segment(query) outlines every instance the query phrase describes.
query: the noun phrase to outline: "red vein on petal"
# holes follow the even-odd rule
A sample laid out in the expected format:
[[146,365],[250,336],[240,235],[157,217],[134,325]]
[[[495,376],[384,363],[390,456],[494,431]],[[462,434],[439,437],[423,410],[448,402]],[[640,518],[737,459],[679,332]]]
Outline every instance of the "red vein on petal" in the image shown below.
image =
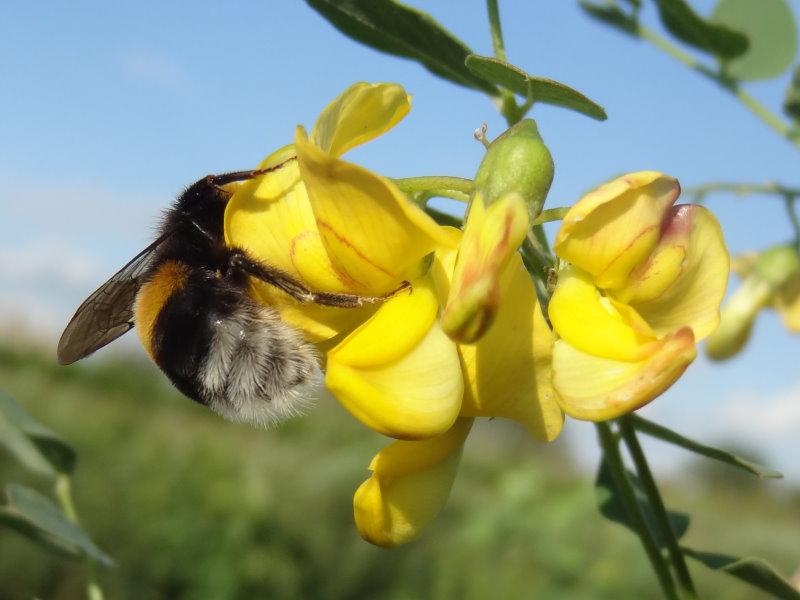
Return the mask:
[[355,252],[357,256],[367,263],[386,275],[393,278],[397,275],[389,271],[368,258],[365,253],[354,246],[349,240],[339,233],[328,223],[318,218],[317,219],[317,223],[320,227],[325,229],[329,232],[341,243]]

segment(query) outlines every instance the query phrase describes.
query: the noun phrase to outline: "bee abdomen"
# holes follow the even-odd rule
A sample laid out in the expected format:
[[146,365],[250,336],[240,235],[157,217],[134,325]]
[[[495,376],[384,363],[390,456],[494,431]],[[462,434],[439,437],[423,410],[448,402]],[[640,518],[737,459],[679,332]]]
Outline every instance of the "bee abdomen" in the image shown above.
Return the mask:
[[292,327],[282,321],[273,309],[259,305],[245,295],[246,299],[237,304],[230,315],[213,323],[209,348],[198,372],[199,389],[205,404],[228,419],[266,425],[301,413],[307,406],[321,381],[321,374],[313,352],[310,347]]
[[307,406],[321,382],[321,374],[313,351],[298,332],[282,321],[274,309],[258,304],[240,288],[220,280],[193,273],[183,287],[174,291],[163,305],[152,330],[151,348],[155,361],[181,392],[230,420],[266,425],[300,413]]

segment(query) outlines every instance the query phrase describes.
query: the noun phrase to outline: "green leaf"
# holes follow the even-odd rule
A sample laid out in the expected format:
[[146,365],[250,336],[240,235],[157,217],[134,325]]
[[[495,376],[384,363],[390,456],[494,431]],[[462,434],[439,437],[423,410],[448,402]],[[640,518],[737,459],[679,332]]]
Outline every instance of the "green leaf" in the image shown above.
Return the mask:
[[784,100],[783,108],[785,113],[791,118],[796,121],[800,121],[800,65],[795,67],[790,85],[787,89]]
[[18,484],[9,484],[6,488],[8,504],[0,509],[0,522],[12,527],[21,533],[51,548],[77,555],[85,554],[107,566],[114,564],[111,558],[95,545],[81,527],[72,521],[50,500],[36,491]]
[[0,525],[4,525],[16,531],[21,535],[39,544],[48,550],[65,556],[78,557],[82,556],[80,549],[73,545],[55,538],[49,534],[38,528],[27,519],[13,510],[0,505]]
[[683,552],[713,570],[721,571],[738,578],[778,598],[786,600],[800,600],[800,592],[788,581],[779,574],[769,563],[762,559],[754,557],[740,558],[722,554],[698,551],[690,548],[682,547]]
[[469,47],[444,28],[429,15],[391,0],[305,0],[308,4],[344,34],[364,44],[380,51],[414,60],[422,64],[433,73],[454,83],[483,91],[496,96],[498,91],[493,86],[470,73],[463,63],[471,51]]
[[699,16],[685,0],[656,0],[662,23],[673,35],[686,43],[713,54],[722,59],[732,59],[745,53],[748,48],[748,40],[745,35],[724,25],[718,25]]
[[[596,499],[600,513],[609,520],[620,524],[638,533],[630,521],[612,475],[610,468],[605,460],[601,460],[595,483],[595,489]],[[641,482],[634,473],[627,471],[627,475],[632,484],[637,501],[640,506],[646,522],[658,546],[662,548],[666,546],[666,542],[663,538],[654,512],[648,501]],[[688,514],[679,512],[667,511],[668,518],[676,538],[680,539],[688,529],[690,520]]]
[[63,473],[71,473],[76,463],[76,454],[73,448],[62,439],[31,416],[7,394],[0,392],[0,444],[4,445],[18,460],[35,472],[46,475],[53,475],[55,471]]
[[520,69],[508,63],[495,58],[481,56],[472,54],[466,58],[466,65],[472,73],[494,84],[499,85],[515,93],[536,101],[568,108],[586,115],[598,120],[605,120],[607,116],[603,108],[579,92],[559,82],[544,78],[532,76]]
[[747,36],[749,43],[747,52],[726,64],[726,74],[738,80],[752,80],[765,79],[780,76],[794,61],[797,54],[797,31],[794,16],[786,0],[721,0],[717,5],[712,16],[713,21],[741,32]]
[[638,35],[638,20],[635,14],[628,14],[616,5],[600,5],[581,0],[579,4],[582,9],[591,17],[631,35]]
[[754,474],[762,478],[783,478],[782,473],[743,459],[729,452],[705,445],[685,437],[663,426],[640,417],[635,413],[631,415],[634,427],[639,431],[647,435],[652,436],[690,451],[727,464]]

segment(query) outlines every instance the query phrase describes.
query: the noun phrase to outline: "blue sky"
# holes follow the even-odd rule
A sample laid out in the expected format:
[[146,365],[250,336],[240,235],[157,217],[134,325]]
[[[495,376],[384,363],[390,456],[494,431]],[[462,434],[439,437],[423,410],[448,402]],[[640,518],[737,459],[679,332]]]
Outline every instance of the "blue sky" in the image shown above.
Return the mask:
[[[0,32],[0,112],[0,175],[4,180],[0,229],[0,306],[7,318],[2,330],[26,329],[52,343],[79,301],[148,242],[159,213],[184,186],[207,173],[247,168],[291,139],[294,124],[311,125],[318,111],[350,83],[361,80],[401,82],[415,98],[412,114],[388,135],[351,153],[349,158],[390,176],[437,174],[472,176],[483,150],[470,136],[485,121],[495,136],[504,125],[485,96],[437,79],[418,65],[369,50],[342,36],[302,2],[193,3],[190,12],[174,3],[11,3],[5,6]],[[505,2],[501,8],[510,60],[532,73],[569,83],[605,106],[610,118],[604,124],[562,109],[538,105],[532,113],[556,160],[556,175],[547,206],[569,205],[592,186],[620,172],[652,168],[677,176],[686,187],[712,180],[759,182],[775,180],[797,185],[798,151],[772,133],[733,99],[652,47],[593,23],[570,1]],[[784,332],[774,315],[762,315],[747,351],[729,363],[713,366],[701,357],[678,384],[643,413],[703,439],[729,439],[760,448],[775,465],[800,477],[800,446],[794,433],[800,425],[800,374],[797,369],[797,340]],[[792,235],[780,202],[774,198],[718,196],[707,201],[722,223],[732,252],[761,247]],[[481,54],[492,53],[483,2],[425,2],[432,14]],[[778,112],[788,76],[747,87],[773,110]],[[591,428],[570,422],[568,434],[584,457],[594,443]],[[658,451],[661,468],[676,468],[682,455]],[[652,7],[646,2],[645,21],[657,28]],[[704,0],[693,4],[706,13],[713,3]],[[800,14],[800,0],[791,1],[796,14]]]

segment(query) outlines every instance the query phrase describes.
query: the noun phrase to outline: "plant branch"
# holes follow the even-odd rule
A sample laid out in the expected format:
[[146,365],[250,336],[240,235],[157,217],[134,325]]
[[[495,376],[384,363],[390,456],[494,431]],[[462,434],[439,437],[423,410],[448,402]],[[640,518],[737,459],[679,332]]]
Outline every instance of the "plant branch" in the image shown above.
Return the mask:
[[493,48],[495,56],[502,61],[507,61],[504,45],[500,20],[498,4],[497,0],[487,0],[487,9]]
[[[67,518],[76,524],[79,524],[77,514],[71,492],[71,482],[68,476],[64,475],[58,475],[55,482],[54,489],[55,496],[58,501],[61,508]],[[85,559],[86,583],[87,600],[104,600],[104,596],[102,590],[96,580],[95,567],[94,561],[86,554]]]
[[782,198],[791,197],[800,197],[800,187],[793,187],[787,186],[773,182],[758,183],[710,182],[701,185],[687,188],[685,192],[692,195],[699,201],[709,194],[719,192],[731,193],[740,196],[755,194],[775,195]]
[[[509,127],[520,121],[530,108],[532,104],[531,102],[525,103],[522,107],[518,106],[513,93],[505,88],[501,88],[500,92],[500,96],[495,98],[495,102],[499,110],[506,120]],[[507,63],[507,56],[505,51],[499,12],[498,4],[497,0],[487,0],[487,10],[494,54],[496,58]]]
[[550,251],[543,229],[541,225],[533,225],[529,230],[521,246],[521,251],[524,264],[533,279],[537,295],[543,315],[548,319],[548,306],[551,293],[548,287],[548,274],[555,264],[554,259]]
[[696,598],[696,592],[692,579],[668,516],[667,511],[649,466],[645,455],[638,440],[630,415],[626,415],[617,420],[624,441],[632,458],[645,493],[656,517],[656,522],[666,543],[666,547],[677,576],[678,585],[685,598]]
[[570,209],[570,207],[559,207],[555,208],[542,210],[540,214],[536,218],[533,223],[535,225],[540,225],[549,222],[563,220],[564,217]]
[[638,36],[647,41],[693,70],[701,74],[715,82],[730,93],[736,98],[763,122],[778,134],[796,147],[800,149],[800,139],[796,139],[791,133],[789,125],[741,87],[737,82],[710,68],[679,48],[663,37],[643,25],[639,25],[637,30]]
[[795,234],[795,247],[800,254],[800,218],[798,218],[796,207],[796,196],[785,195],[784,198],[786,209]]
[[473,190],[473,181],[465,178],[442,176],[422,176],[417,177],[394,179],[393,181],[398,188],[412,199],[415,203],[424,204],[430,197],[446,197],[467,203]]
[[609,466],[613,480],[631,524],[638,534],[661,586],[664,595],[671,600],[679,600],[678,594],[667,564],[657,545],[645,520],[631,483],[629,479],[616,441],[609,425],[605,422],[595,423],[601,447],[603,451],[603,458]]

